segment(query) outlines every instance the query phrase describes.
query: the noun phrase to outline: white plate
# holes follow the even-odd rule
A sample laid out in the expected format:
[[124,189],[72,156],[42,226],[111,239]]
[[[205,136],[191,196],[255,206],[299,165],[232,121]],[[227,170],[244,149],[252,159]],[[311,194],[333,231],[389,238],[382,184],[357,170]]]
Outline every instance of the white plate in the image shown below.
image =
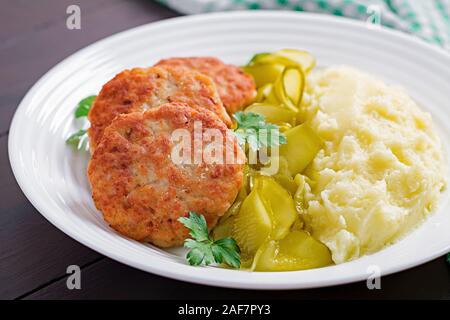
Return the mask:
[[366,279],[372,265],[378,266],[384,276],[428,261],[450,251],[450,211],[448,190],[443,196],[439,210],[423,225],[400,242],[377,253],[351,262],[319,269],[277,273],[254,273],[210,267],[204,268],[187,266],[182,256],[127,239],[110,229],[94,206],[85,172],[88,157],[86,153],[75,152],[64,143],[65,138],[79,128],[73,118],[74,105],[85,96],[97,93],[103,84],[123,69],[138,66],[149,66],[161,58],[173,56],[212,55],[231,63],[243,64],[255,53],[289,47],[305,49],[313,53],[321,66],[336,64],[349,64],[405,87],[421,106],[432,114],[447,153],[449,145],[450,55],[415,38],[385,29],[370,29],[363,23],[328,16],[282,12],[233,12],[177,18],[142,26],[113,36],[89,46],[61,62],[38,81],[25,97],[18,108],[10,129],[9,150],[12,167],[18,182],[31,203],[54,225],[70,236],[96,251],[131,266],[160,275],[185,281],[225,287],[265,289],[307,288],[340,284]]

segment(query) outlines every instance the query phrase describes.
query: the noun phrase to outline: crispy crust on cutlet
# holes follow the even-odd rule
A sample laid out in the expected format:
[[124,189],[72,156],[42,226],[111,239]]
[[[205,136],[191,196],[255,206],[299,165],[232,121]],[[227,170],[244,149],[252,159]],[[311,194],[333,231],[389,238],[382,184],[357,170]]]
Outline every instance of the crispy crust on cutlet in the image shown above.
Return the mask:
[[221,99],[229,114],[242,110],[246,106],[250,104],[254,99],[256,95],[256,86],[253,77],[245,73],[238,67],[234,65],[224,63],[219,59],[212,57],[191,57],[189,58],[174,58],[164,59],[158,62],[156,66],[166,65],[175,66],[183,66],[191,68],[211,77],[214,81],[217,87]]
[[112,122],[114,118],[121,114],[142,111],[155,107],[168,102],[184,102],[197,109],[207,109],[215,113],[227,126],[231,126],[232,122],[221,101],[215,85],[210,78],[196,71],[182,67],[163,66],[147,68],[136,68],[121,72],[104,85],[98,96],[95,100],[88,116],[91,126],[88,132],[90,140],[91,153],[95,150],[103,134],[104,129]]
[[[209,228],[213,227],[234,201],[243,179],[243,164],[245,156],[237,143],[236,139],[219,118],[209,111],[200,112],[182,103],[169,103],[147,111],[119,115],[105,130],[100,143],[93,154],[88,169],[88,175],[92,188],[93,198],[96,206],[103,214],[105,220],[119,233],[139,241],[146,241],[162,247],[167,247],[181,245],[188,236],[188,230],[178,222],[178,218],[187,215],[188,211],[194,211],[205,216]],[[170,155],[174,144],[171,139],[171,133],[176,129],[186,129],[193,136],[194,121],[200,121],[203,129],[212,128],[219,130],[221,134],[232,142],[224,145],[224,152],[232,152],[237,160],[231,164],[177,164],[172,161]]]

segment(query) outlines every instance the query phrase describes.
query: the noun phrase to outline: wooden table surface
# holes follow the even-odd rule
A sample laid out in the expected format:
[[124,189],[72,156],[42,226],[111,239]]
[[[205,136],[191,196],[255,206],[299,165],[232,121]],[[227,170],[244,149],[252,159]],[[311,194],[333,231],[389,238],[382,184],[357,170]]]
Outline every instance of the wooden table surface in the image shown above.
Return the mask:
[[[11,119],[18,104],[29,88],[51,67],[72,53],[101,38],[132,27],[158,20],[174,17],[179,14],[149,0],[35,0],[0,0],[0,195],[0,299],[167,299],[174,298],[267,299],[287,299],[308,298],[312,299],[355,298],[375,299],[380,298],[427,298],[450,299],[450,268],[443,257],[416,268],[382,278],[382,290],[367,290],[365,282],[323,289],[287,291],[254,291],[223,289],[185,283],[142,272],[107,258],[80,244],[60,231],[43,218],[26,199],[17,184],[11,170],[7,153],[8,132]],[[73,3],[81,7],[81,30],[67,30],[66,25],[66,8]],[[66,286],[66,268],[70,265],[79,265],[81,269],[81,290],[68,290]]]

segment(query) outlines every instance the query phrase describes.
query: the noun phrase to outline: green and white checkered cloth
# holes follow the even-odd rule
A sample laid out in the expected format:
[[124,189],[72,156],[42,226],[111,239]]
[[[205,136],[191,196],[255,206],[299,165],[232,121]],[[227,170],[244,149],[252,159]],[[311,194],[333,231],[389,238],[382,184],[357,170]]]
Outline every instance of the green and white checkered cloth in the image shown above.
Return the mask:
[[242,10],[271,9],[316,12],[330,14],[379,23],[385,26],[401,30],[416,35],[425,40],[439,45],[450,50],[450,0],[156,0],[184,14],[193,14],[217,11]]

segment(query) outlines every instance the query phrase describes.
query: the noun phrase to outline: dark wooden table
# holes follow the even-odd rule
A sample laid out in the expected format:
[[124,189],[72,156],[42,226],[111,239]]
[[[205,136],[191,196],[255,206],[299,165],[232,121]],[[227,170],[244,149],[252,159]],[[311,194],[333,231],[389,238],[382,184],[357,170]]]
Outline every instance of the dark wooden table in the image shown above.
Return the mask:
[[[77,50],[101,38],[132,27],[158,20],[174,17],[176,13],[149,0],[0,0],[0,229],[0,298],[7,299],[144,299],[199,298],[236,299],[253,298],[280,299],[317,298],[321,299],[346,298],[427,298],[450,299],[450,268],[442,257],[417,268],[382,278],[382,290],[367,290],[365,282],[323,289],[288,291],[252,291],[224,289],[190,284],[168,279],[139,271],[105,257],[74,241],[45,220],[27,200],[19,188],[12,174],[7,153],[8,131],[11,119],[18,104],[29,88],[52,66]],[[66,8],[73,3],[81,7],[81,30],[67,30],[66,25]],[[66,267],[73,264],[81,266],[81,290],[68,290],[66,286]]]

